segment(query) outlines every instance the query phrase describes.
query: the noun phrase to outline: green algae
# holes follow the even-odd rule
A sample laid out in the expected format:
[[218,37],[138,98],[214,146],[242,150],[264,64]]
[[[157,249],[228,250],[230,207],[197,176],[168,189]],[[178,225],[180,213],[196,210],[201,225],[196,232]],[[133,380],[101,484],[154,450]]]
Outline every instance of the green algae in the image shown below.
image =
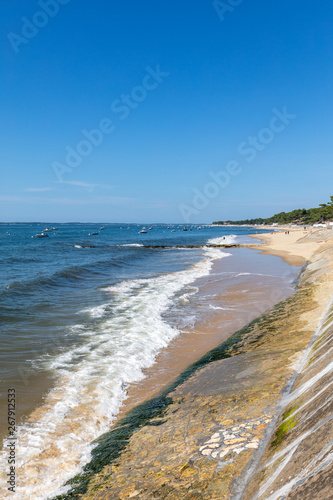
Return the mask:
[[[297,422],[293,416],[289,417],[287,421],[283,421],[278,428],[275,434],[275,439],[271,442],[271,447],[275,447],[281,444],[286,435],[290,430],[296,426],[298,422]],[[290,410],[292,415],[295,410],[297,408]]]
[[[289,317],[291,308],[305,297],[309,295],[310,291],[306,289],[298,292],[293,296],[278,304],[272,309],[236,332],[224,342],[207,353],[181,373],[164,391],[157,396],[137,406],[131,410],[118,422],[114,426],[111,431],[98,438],[94,443],[95,447],[92,451],[92,460],[84,468],[82,472],[67,482],[66,486],[73,487],[68,493],[56,497],[57,500],[72,500],[87,492],[91,480],[106,466],[112,464],[117,467],[116,462],[126,448],[133,434],[143,426],[156,426],[162,423],[167,407],[176,402],[168,395],[199,370],[213,362],[232,357],[247,351],[253,345],[259,347],[266,337],[270,337],[275,334],[274,324]],[[282,424],[278,430],[275,441],[280,442],[284,436],[296,423],[293,421]]]

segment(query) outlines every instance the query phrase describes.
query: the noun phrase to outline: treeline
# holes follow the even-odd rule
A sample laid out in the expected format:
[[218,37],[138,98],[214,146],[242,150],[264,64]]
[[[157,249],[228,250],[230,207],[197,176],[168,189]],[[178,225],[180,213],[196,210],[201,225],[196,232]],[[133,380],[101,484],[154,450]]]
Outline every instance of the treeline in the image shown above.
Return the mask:
[[290,212],[281,212],[269,218],[259,218],[234,221],[229,220],[225,221],[218,221],[212,223],[214,224],[229,224],[244,225],[263,224],[270,225],[275,223],[282,224],[287,224],[291,223],[300,224],[311,224],[329,221],[329,220],[333,220],[333,196],[330,196],[331,201],[326,204],[320,204],[319,208],[301,209],[297,209]]

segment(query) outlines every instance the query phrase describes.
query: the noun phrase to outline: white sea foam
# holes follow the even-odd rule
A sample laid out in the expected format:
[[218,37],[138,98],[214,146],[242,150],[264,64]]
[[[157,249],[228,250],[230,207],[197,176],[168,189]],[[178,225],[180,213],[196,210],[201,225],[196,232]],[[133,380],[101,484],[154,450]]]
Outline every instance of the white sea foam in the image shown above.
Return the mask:
[[141,244],[134,243],[130,244],[124,244],[118,246],[127,247],[142,247],[145,245]]
[[79,312],[82,313],[80,314],[84,313],[88,315],[93,318],[100,318],[104,316],[105,314],[106,309],[109,307],[109,304],[105,304],[91,308],[87,308]]
[[208,244],[224,245],[224,244],[228,245],[233,244],[235,244],[237,240],[237,236],[235,235],[225,235],[227,236],[219,237],[208,240]]
[[[56,387],[46,396],[44,405],[31,415],[29,421],[19,426],[18,431],[20,451],[17,464],[17,472],[20,479],[15,496],[4,487],[0,492],[1,498],[45,500],[69,490],[63,484],[80,471],[91,458],[92,447],[89,443],[108,430],[126,396],[126,388],[130,383],[138,381],[144,377],[143,370],[153,364],[158,352],[180,333],[163,319],[163,315],[173,303],[181,289],[210,272],[213,261],[231,255],[218,249],[205,249],[204,259],[187,269],[150,279],[131,280],[103,289],[110,298],[110,303],[84,311],[92,317],[101,319],[92,330],[82,330],[82,345],[71,349],[56,357],[46,359],[47,368],[57,374]],[[5,447],[0,459],[0,474],[2,485],[6,485],[7,457],[8,453]]]
[[212,309],[217,310],[229,310],[232,308],[226,308],[218,306],[215,306],[211,304],[208,306]]
[[181,304],[185,304],[190,302],[190,297],[195,294],[199,291],[198,287],[190,287],[190,290],[178,297],[178,302]]

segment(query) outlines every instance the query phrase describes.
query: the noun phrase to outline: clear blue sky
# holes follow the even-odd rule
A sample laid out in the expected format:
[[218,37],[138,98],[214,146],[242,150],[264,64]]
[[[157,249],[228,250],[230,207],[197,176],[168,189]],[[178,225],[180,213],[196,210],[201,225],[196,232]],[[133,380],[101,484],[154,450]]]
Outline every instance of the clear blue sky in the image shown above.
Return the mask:
[[[331,1],[283,0],[245,0],[224,13],[222,4],[215,8],[212,1],[196,0],[159,2],[152,0],[117,2],[78,0],[12,0],[0,4],[1,46],[1,164],[0,221],[48,221],[161,222],[173,221],[208,222],[218,219],[264,216],[301,207],[311,207],[327,201],[332,193],[333,57],[333,6]],[[225,171],[229,164],[229,180],[216,184],[209,173]],[[294,118],[272,121],[277,112],[291,114]],[[86,137],[82,134],[102,125],[104,132]],[[81,154],[66,161],[67,147]],[[237,162],[237,167],[230,173],[230,161]]]

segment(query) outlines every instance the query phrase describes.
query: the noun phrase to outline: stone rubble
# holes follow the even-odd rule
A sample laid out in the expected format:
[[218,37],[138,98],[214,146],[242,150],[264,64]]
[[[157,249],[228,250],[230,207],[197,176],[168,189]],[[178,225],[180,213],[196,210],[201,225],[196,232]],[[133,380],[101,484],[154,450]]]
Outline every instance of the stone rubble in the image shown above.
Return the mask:
[[[223,463],[222,459],[228,455],[233,453],[233,457],[229,458],[228,463],[232,462],[235,457],[243,451],[247,449],[256,449],[259,447],[260,439],[265,438],[262,434],[266,429],[268,424],[272,421],[272,417],[265,415],[260,420],[248,421],[237,426],[233,426],[230,428],[221,428],[218,432],[214,432],[212,436],[206,440],[204,444],[200,446],[199,451],[202,455],[212,459],[219,460],[221,466]],[[244,432],[244,428],[251,432]]]

